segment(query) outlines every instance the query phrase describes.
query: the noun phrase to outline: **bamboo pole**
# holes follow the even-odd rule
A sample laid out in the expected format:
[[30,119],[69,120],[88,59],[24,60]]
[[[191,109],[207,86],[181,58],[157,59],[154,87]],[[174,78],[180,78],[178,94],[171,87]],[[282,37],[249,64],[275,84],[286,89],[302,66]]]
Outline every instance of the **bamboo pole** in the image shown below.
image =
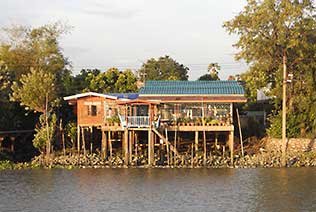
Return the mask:
[[244,157],[244,152],[243,143],[243,139],[241,127],[239,112],[238,108],[236,108],[237,117],[239,130],[240,137],[240,141],[241,149],[242,157]]

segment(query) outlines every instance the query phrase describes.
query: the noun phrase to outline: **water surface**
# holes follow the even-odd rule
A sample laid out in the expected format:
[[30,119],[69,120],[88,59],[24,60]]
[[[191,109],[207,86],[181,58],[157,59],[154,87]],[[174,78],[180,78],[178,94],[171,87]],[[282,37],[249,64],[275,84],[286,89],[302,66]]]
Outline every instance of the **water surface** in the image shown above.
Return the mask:
[[89,169],[67,170],[60,169],[46,170],[42,169],[34,170],[0,171],[0,211],[24,211],[28,212],[39,211],[87,211],[91,212],[98,211],[189,211],[270,211],[316,211],[316,169],[310,168],[291,168],[287,169]]

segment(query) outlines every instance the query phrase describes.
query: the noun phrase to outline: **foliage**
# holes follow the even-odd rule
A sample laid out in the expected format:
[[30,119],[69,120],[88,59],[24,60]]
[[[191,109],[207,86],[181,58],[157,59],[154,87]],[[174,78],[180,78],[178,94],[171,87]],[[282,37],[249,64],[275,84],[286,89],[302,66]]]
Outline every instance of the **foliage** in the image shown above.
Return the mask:
[[[62,50],[59,44],[59,40],[63,34],[68,32],[69,27],[58,22],[56,23],[35,28],[23,26],[12,26],[7,28],[3,28],[1,32],[0,51],[0,129],[7,129],[32,128],[38,117],[36,115],[24,110],[24,107],[20,107],[16,102],[10,102],[9,99],[13,96],[20,102],[26,95],[19,93],[13,94],[13,83],[16,89],[21,86],[20,81],[22,76],[28,76],[32,70],[37,71],[41,70],[47,74],[53,75],[55,88],[57,96],[62,96],[69,93],[69,83],[67,84],[70,78],[70,71],[65,67],[69,64],[68,59],[63,56]],[[37,98],[37,95],[44,93],[37,92],[37,87],[31,95]],[[32,104],[34,110],[44,110]],[[40,78],[36,83],[40,83],[46,79]],[[28,103],[31,98],[28,98]]]
[[219,80],[219,79],[218,75],[205,74],[201,76],[198,78],[198,80],[203,81],[212,81]]
[[37,148],[42,154],[45,150],[45,146],[47,145],[47,143],[51,144],[51,142],[54,138],[56,128],[56,124],[57,118],[55,114],[50,115],[48,118],[48,122],[46,123],[45,115],[44,114],[40,116],[40,119],[39,126],[37,126],[35,130],[37,132],[36,133],[33,140],[33,144],[35,148]]
[[210,63],[208,66],[208,72],[210,72],[210,77],[211,75],[212,80],[220,80],[219,75],[218,77],[218,72],[221,68],[218,63]]
[[[316,20],[314,3],[310,0],[303,1],[291,0],[264,0],[260,1],[252,0],[248,0],[248,4],[245,6],[244,10],[233,19],[225,23],[224,26],[230,34],[234,33],[239,35],[239,39],[235,46],[240,50],[235,59],[242,59],[251,65],[249,70],[241,76],[246,83],[246,91],[250,100],[255,100],[257,89],[271,85],[267,95],[275,97],[276,115],[280,109],[280,104],[282,97],[283,71],[283,61],[285,62],[288,72],[294,75],[294,80],[288,85],[288,103],[289,119],[294,121],[293,126],[300,126],[300,133],[291,133],[289,130],[289,135],[301,135],[315,131],[315,124],[309,117],[315,117],[315,110],[307,105],[315,105],[316,101],[315,97],[316,85],[316,62],[315,58],[316,52]],[[277,125],[275,118],[270,120],[272,125]]]
[[220,79],[218,75],[218,70],[222,69],[221,68],[218,63],[210,63],[208,66],[207,71],[211,73],[207,74],[205,74],[199,77],[198,80],[203,81],[203,80],[208,81],[220,80]]
[[77,126],[75,122],[71,121],[72,122],[67,123],[65,127],[65,133],[67,137],[67,139],[68,137],[73,145],[75,140],[76,140],[77,134]]
[[47,108],[47,104],[53,101],[56,97],[55,87],[54,83],[55,79],[53,75],[42,70],[36,70],[34,69],[29,73],[21,76],[20,83],[14,82],[12,88],[13,92],[12,96],[12,100],[19,101],[21,105],[25,106],[31,110],[44,113]]
[[90,91],[102,93],[121,93],[134,92],[138,90],[136,84],[137,78],[130,69],[124,71],[120,71],[116,68],[109,68],[106,72],[102,72],[98,69],[90,70],[82,70],[81,73],[74,78],[74,85],[77,89],[77,92],[83,91],[84,92]]
[[3,170],[13,169],[13,165],[11,161],[7,160],[0,160],[0,171]]
[[140,77],[142,81],[149,80],[188,80],[188,72],[189,68],[186,67],[182,64],[180,64],[169,56],[163,56],[165,57],[161,57],[157,60],[153,58],[150,59],[145,62],[139,70],[138,72]]
[[115,117],[107,118],[106,121],[107,122],[111,124],[116,123],[120,123],[120,120],[118,116],[113,116]]

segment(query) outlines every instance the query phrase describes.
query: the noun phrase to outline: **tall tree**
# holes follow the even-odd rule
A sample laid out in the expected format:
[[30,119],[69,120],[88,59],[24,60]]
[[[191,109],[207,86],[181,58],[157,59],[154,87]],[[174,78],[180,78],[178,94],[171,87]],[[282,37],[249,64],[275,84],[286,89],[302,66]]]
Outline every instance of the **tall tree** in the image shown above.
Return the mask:
[[[316,35],[315,6],[313,0],[306,0],[302,1],[296,0],[248,0],[247,4],[242,12],[233,19],[223,24],[229,33],[234,33],[239,35],[239,39],[235,46],[240,50],[235,59],[243,59],[250,64],[250,70],[241,76],[246,80],[247,91],[252,97],[256,90],[269,84],[271,84],[269,95],[276,97],[276,103],[281,102],[283,77],[283,62],[284,60],[289,73],[294,75],[294,80],[289,84],[288,95],[289,109],[291,116],[296,118],[289,117],[289,121],[294,121],[296,126],[300,126],[296,133],[292,132],[297,136],[303,135],[308,131],[310,132],[315,131],[316,123],[308,117],[315,117],[315,111],[306,105],[315,105],[316,65],[315,59],[316,53]],[[280,108],[277,107],[276,115]],[[307,116],[301,117],[301,113]]]
[[[53,74],[48,72],[44,72],[42,69],[38,70],[32,69],[30,73],[22,75],[19,82],[14,82],[12,88],[13,92],[12,96],[12,100],[19,102],[22,106],[26,107],[27,110],[31,110],[37,112],[43,113],[44,115],[41,121],[42,126],[41,129],[43,129],[36,132],[39,134],[46,134],[46,152],[48,156],[50,153],[51,140],[53,131],[49,130],[49,121],[48,113],[51,112],[51,108],[52,103],[56,98],[55,79]],[[38,135],[34,141],[37,141]],[[42,124],[45,123],[45,125]]]
[[188,68],[182,64],[179,63],[170,57],[168,56],[163,56],[165,57],[161,57],[157,60],[153,58],[150,59],[145,62],[139,70],[138,72],[142,81],[147,80],[188,80],[188,72],[189,68]]
[[122,71],[118,69],[113,67],[104,72],[96,69],[92,70],[82,70],[81,73],[74,78],[75,87],[77,88],[78,92],[85,92],[89,91],[103,93],[121,93],[134,92],[138,90],[136,84],[137,78],[131,70],[129,69]]
[[[1,116],[3,119],[0,124],[0,128],[13,129],[16,129],[14,122],[15,123],[24,122],[25,118],[24,114],[26,113],[23,108],[19,108],[17,104],[13,102],[9,102],[9,96],[13,94],[11,88],[14,82],[19,82],[21,76],[30,73],[31,69],[44,71],[53,74],[55,79],[55,84],[58,96],[62,96],[68,94],[70,88],[66,86],[67,82],[71,77],[70,72],[66,67],[69,66],[68,59],[63,54],[59,41],[62,35],[69,31],[69,27],[59,23],[55,23],[35,28],[22,26],[13,26],[1,29],[0,52],[0,81],[1,85],[0,92],[0,111],[6,111],[5,116]],[[1,123],[9,123],[5,126],[1,126]],[[9,124],[10,128],[6,128]],[[28,126],[34,124],[27,124]]]

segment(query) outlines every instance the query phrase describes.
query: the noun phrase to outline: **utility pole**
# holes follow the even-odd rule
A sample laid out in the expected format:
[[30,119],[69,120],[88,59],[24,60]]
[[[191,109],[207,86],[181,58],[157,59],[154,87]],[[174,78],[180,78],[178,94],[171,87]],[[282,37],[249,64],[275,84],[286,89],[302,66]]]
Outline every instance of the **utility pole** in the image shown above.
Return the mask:
[[287,58],[285,53],[284,52],[283,59],[283,95],[282,100],[283,98],[282,105],[282,149],[281,164],[284,168],[286,165],[286,146],[287,142],[286,133],[286,99],[287,79]]

